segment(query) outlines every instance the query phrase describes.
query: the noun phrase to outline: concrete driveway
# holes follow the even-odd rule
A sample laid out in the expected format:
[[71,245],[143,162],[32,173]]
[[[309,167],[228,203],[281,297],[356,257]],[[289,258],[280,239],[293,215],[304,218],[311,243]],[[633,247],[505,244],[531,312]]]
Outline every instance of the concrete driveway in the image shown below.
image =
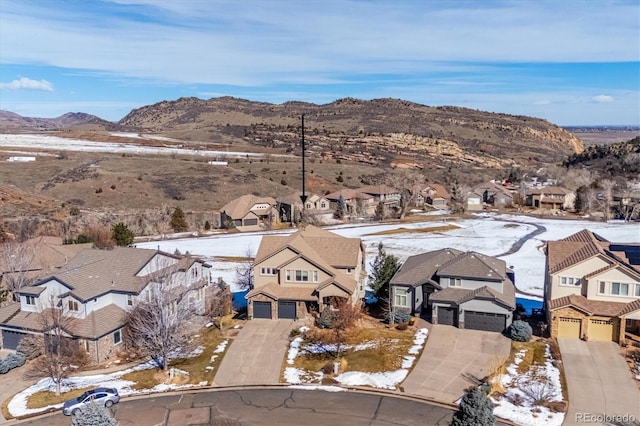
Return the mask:
[[565,424],[582,424],[586,423],[609,424],[614,422],[589,421],[587,416],[612,415],[633,416],[636,421],[640,420],[640,393],[632,377],[630,370],[621,354],[619,346],[612,342],[585,341],[574,339],[559,338],[558,341],[562,357],[565,375],[567,381],[569,406]]
[[429,333],[425,347],[415,366],[402,385],[405,392],[445,403],[452,403],[465,394],[465,389],[476,383],[476,379],[482,379],[490,374],[507,359],[510,353],[510,341],[499,333],[474,330],[459,329],[451,326],[439,325],[434,325]]
[[222,386],[239,385],[278,384],[283,361],[289,346],[289,341],[288,337],[291,330],[302,325],[292,320],[269,320],[255,319],[246,322],[244,326],[233,340],[224,357],[214,378],[214,385]]

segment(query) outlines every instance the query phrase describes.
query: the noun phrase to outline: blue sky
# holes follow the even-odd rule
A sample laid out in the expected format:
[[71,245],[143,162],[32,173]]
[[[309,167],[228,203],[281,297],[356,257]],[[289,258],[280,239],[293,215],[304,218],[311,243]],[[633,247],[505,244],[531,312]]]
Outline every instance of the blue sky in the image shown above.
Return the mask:
[[559,125],[640,125],[640,7],[637,1],[516,0],[512,1],[355,0],[0,0],[0,108],[26,116],[53,117],[69,112],[88,112],[116,122],[132,109],[161,101],[193,96],[205,99],[225,95],[275,103],[296,100],[323,104],[345,97],[368,99],[393,97],[432,106],[453,105],[495,112],[541,117]]

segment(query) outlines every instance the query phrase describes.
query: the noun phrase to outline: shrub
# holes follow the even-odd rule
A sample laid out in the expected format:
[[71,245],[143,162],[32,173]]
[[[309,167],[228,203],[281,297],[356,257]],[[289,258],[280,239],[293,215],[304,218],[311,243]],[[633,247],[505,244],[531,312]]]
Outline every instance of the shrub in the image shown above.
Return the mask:
[[408,324],[406,322],[402,322],[398,324],[397,323],[396,329],[402,331],[407,330],[408,328]]
[[23,354],[18,352],[16,353],[10,353],[7,357],[0,361],[0,374],[5,374],[9,371],[15,368],[20,367],[24,365],[27,357]]
[[101,187],[100,187],[94,191],[96,192],[94,193],[102,193],[103,191]]
[[404,311],[396,311],[394,312],[389,312],[389,314],[388,319],[390,324],[399,323],[407,323],[411,320],[411,316],[408,312]]
[[205,230],[209,230],[211,229],[211,225],[209,221],[207,221],[209,220],[205,221],[204,228]]
[[521,320],[515,320],[511,325],[509,329],[509,334],[511,339],[515,341],[522,342],[526,342],[530,340],[532,335],[532,329],[530,325],[526,322]]
[[321,314],[318,320],[318,327],[323,328],[331,328],[333,321],[333,314],[331,310],[329,309],[324,309]]
[[117,421],[112,416],[109,410],[102,405],[92,402],[82,407],[79,414],[71,417],[71,426],[117,426]]
[[120,222],[113,226],[112,231],[112,238],[118,246],[127,246],[133,243],[134,239],[134,234],[124,223]]
[[79,208],[74,206],[70,208],[70,215],[73,216],[77,216],[81,213],[80,212]]
[[467,393],[461,400],[457,412],[454,414],[451,425],[454,426],[490,426],[495,425],[495,418],[493,415],[493,410],[494,406],[487,396],[482,390],[475,388]]

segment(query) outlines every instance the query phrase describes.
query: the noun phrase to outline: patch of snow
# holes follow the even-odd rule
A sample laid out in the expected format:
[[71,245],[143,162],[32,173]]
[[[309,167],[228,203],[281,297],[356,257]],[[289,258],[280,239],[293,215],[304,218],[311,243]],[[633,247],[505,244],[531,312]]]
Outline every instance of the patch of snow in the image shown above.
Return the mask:
[[220,353],[224,352],[229,341],[230,340],[226,339],[218,345],[214,351],[214,353]]
[[406,377],[408,373],[408,369],[398,369],[400,370],[375,373],[369,373],[354,371],[347,371],[335,377],[336,381],[344,385],[351,386],[369,386],[384,389],[395,389],[396,385],[403,381]]
[[294,362],[294,361],[297,356],[299,352],[301,343],[303,342],[303,338],[301,337],[296,337],[290,344],[290,346],[287,357],[287,363],[293,366]]
[[207,322],[205,325],[206,328],[208,328],[214,325],[214,323],[212,322]]
[[293,385],[288,387],[293,389],[314,390],[320,390],[328,392],[344,392],[347,390],[345,389],[337,386],[317,385]]
[[547,401],[563,401],[559,369],[553,365],[548,344],[545,350],[547,360],[544,365],[535,365],[528,371],[522,374],[518,370],[518,366],[522,361],[526,352],[524,349],[516,353],[513,363],[506,368],[507,374],[496,377],[505,389],[505,395],[499,398],[491,398],[495,405],[494,414],[499,417],[510,420],[520,425],[527,426],[546,425],[559,426],[563,423],[565,414],[552,412],[547,408],[536,404],[534,397],[535,393],[539,396],[544,395],[543,399]]

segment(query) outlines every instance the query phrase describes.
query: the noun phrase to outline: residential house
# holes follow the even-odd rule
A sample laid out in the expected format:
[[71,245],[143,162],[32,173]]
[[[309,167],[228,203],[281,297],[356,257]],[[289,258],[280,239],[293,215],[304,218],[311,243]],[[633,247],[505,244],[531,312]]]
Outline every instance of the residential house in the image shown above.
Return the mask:
[[627,337],[637,339],[640,334],[640,243],[613,243],[586,229],[585,229],[563,239],[548,242],[546,247],[545,308],[552,337],[579,338],[612,341],[623,343]]
[[400,206],[401,200],[401,191],[383,184],[379,185],[370,185],[357,188],[358,192],[372,196],[375,204],[382,202],[390,208],[396,208]]
[[525,198],[525,205],[540,209],[551,210],[574,210],[576,193],[565,188],[554,186],[547,186],[545,187],[537,188],[527,191]]
[[246,296],[248,303],[248,315],[253,318],[275,319],[280,318],[302,318],[333,306],[335,298],[347,299],[353,304],[361,303],[364,296],[365,264],[364,246],[359,238],[346,238],[311,225],[306,225],[290,236],[268,235],[263,237],[254,261],[254,287]]
[[474,192],[469,192],[466,197],[465,204],[465,211],[482,211],[484,207],[483,202],[483,194],[478,194]]
[[246,194],[231,201],[225,205],[220,210],[222,226],[226,226],[230,223],[240,231],[253,231],[267,229],[272,225],[279,222],[279,218],[276,199],[269,197],[260,197],[250,194]]
[[314,194],[308,194],[303,207],[303,205],[300,197],[302,193],[298,192],[284,197],[277,198],[278,213],[282,222],[296,223],[300,222],[303,214],[317,218],[318,220],[329,219],[333,216],[333,211],[331,208],[331,202],[325,197]]
[[474,186],[472,189],[473,192],[482,196],[482,202],[486,205],[491,205],[495,207],[511,207],[513,204],[513,193],[506,187],[494,181],[490,181]]
[[442,184],[433,183],[428,185],[428,188],[421,192],[425,204],[430,205],[437,209],[448,209],[451,196]]
[[323,197],[330,202],[330,207],[334,212],[338,210],[340,202],[344,202],[347,215],[364,217],[367,216],[372,216],[375,214],[376,204],[372,195],[366,194],[354,189],[346,188],[326,195]]
[[390,293],[393,310],[401,310],[414,315],[426,309],[431,316],[433,323],[451,325],[462,328],[502,332],[512,323],[515,306],[515,287],[513,281],[513,272],[506,267],[506,263],[502,260],[475,252],[464,252],[450,248],[446,248],[409,257],[402,265],[390,281]]
[[90,361],[96,364],[113,354],[121,344],[126,326],[125,313],[140,300],[146,300],[147,293],[162,281],[171,288],[184,289],[185,298],[173,309],[191,309],[198,314],[204,314],[206,293],[210,283],[210,266],[199,260],[188,257],[182,257],[154,250],[119,247],[110,250],[86,249],[73,258],[58,272],[20,290],[20,300],[0,308],[1,347],[14,350],[25,336],[42,333],[44,325],[40,317],[44,309],[62,309],[73,319],[66,333],[87,351]]

